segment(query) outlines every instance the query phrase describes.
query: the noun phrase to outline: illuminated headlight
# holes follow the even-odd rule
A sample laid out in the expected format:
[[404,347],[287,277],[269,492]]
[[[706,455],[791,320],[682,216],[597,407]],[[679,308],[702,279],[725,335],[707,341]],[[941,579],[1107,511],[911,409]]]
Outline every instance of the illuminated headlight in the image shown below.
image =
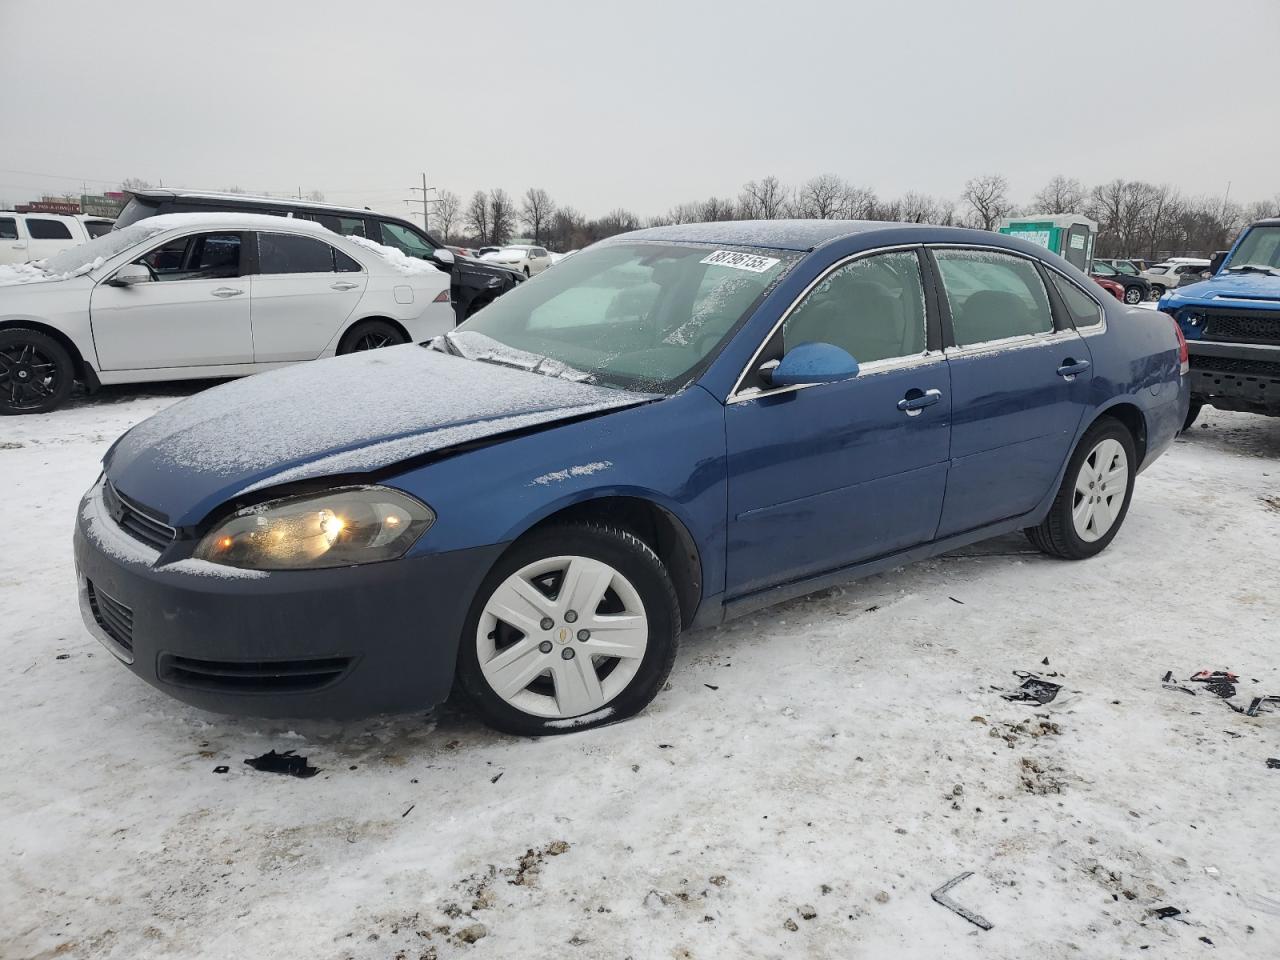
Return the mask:
[[406,494],[383,487],[354,487],[274,500],[238,511],[209,532],[199,543],[194,554],[199,559],[236,567],[264,570],[314,569],[383,561],[401,557],[432,524],[436,516],[430,508]]

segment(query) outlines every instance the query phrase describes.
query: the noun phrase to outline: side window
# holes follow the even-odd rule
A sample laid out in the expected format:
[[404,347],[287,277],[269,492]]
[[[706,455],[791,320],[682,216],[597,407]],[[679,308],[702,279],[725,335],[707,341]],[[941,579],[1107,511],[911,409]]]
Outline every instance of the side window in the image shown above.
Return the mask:
[[358,273],[363,269],[359,263],[345,253],[335,248],[333,251],[335,266],[337,272],[345,272]]
[[1133,264],[1127,261],[1121,261],[1113,264],[1118,273],[1129,276],[1136,276],[1140,273]]
[[348,236],[354,235],[355,236],[366,237],[366,226],[363,218],[345,217],[336,217],[338,225],[337,230],[341,235]]
[[113,225],[112,221],[100,220],[91,220],[84,223],[85,228],[90,238],[95,238],[106,235],[112,231]]
[[1046,290],[1032,261],[1015,256],[991,251],[936,249],[934,253],[951,311],[953,330],[957,344],[962,346],[1006,339],[1012,337],[1052,332],[1053,323]]
[[434,253],[434,249],[423,236],[399,224],[383,221],[380,223],[382,235],[382,243],[399,249],[408,256],[424,259],[428,258]]
[[0,240],[14,240],[18,239],[17,227],[15,218],[10,217],[8,218],[0,218]]
[[804,342],[823,342],[842,347],[862,365],[878,360],[923,354],[926,344],[924,292],[917,253],[908,251],[887,253],[856,260],[832,272],[793,310],[783,326],[783,353]]
[[1113,277],[1117,275],[1118,271],[1108,264],[1100,261],[1095,261],[1093,267],[1093,272],[1099,275],[1107,277]]
[[241,235],[237,233],[211,233],[175,239],[149,252],[138,261],[150,267],[159,281],[227,278],[240,276]]
[[1076,285],[1053,271],[1049,271],[1050,278],[1066,307],[1068,312],[1077,328],[1100,325],[1102,318],[1102,310],[1098,303]]
[[259,274],[329,273],[334,271],[333,247],[313,237],[268,233],[260,233],[259,238]]
[[26,222],[29,234],[32,239],[72,239],[72,235],[67,225],[61,221],[28,217]]
[[535,247],[531,249],[530,254],[536,258],[545,258],[548,252],[544,249]]

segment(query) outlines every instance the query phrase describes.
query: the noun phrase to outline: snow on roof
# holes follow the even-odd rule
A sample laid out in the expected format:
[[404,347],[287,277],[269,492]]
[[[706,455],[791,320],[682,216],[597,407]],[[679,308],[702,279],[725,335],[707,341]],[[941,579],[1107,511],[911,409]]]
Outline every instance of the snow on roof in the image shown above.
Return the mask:
[[875,221],[784,219],[780,220],[729,221],[662,226],[638,230],[610,239],[714,243],[738,246],[752,246],[800,251],[808,251],[833,240],[856,234],[888,229],[918,227],[923,225]]
[[162,214],[139,221],[164,230],[208,227],[218,229],[247,229],[279,232],[283,230],[314,235],[329,240],[337,234],[316,222],[299,218],[284,217],[275,215],[238,212],[183,213]]

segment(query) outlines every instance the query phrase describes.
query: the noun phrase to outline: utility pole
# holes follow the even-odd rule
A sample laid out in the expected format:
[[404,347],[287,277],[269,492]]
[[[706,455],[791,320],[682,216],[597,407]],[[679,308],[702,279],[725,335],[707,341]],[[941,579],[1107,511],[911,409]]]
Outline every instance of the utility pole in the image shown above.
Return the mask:
[[429,233],[430,229],[429,220],[429,204],[439,202],[439,199],[429,199],[428,193],[436,188],[427,186],[427,180],[425,172],[421,174],[422,180],[422,186],[410,188],[412,192],[421,192],[422,196],[420,201],[416,198],[404,200],[404,202],[415,205],[421,201],[424,225],[424,229]]

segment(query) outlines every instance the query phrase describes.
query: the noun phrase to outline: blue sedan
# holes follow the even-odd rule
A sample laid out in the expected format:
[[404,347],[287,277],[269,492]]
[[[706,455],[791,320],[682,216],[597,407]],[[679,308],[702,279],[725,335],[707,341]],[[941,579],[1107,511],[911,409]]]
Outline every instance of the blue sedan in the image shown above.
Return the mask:
[[665,683],[681,632],[1016,529],[1051,556],[1080,560],[1101,552],[1120,531],[1138,474],[1174,440],[1188,411],[1187,348],[1170,317],[1121,305],[1055,254],[1010,237],[955,228],[834,221],[778,221],[673,226],[642,230],[601,242],[521,286],[437,341],[358,354],[252,377],[203,392],[139,424],[116,442],[81,504],[74,537],[81,603],[87,628],[141,679],[204,709],[257,715],[338,717],[427,708],[459,689],[489,725],[518,734],[548,734],[615,721],[641,711]]

